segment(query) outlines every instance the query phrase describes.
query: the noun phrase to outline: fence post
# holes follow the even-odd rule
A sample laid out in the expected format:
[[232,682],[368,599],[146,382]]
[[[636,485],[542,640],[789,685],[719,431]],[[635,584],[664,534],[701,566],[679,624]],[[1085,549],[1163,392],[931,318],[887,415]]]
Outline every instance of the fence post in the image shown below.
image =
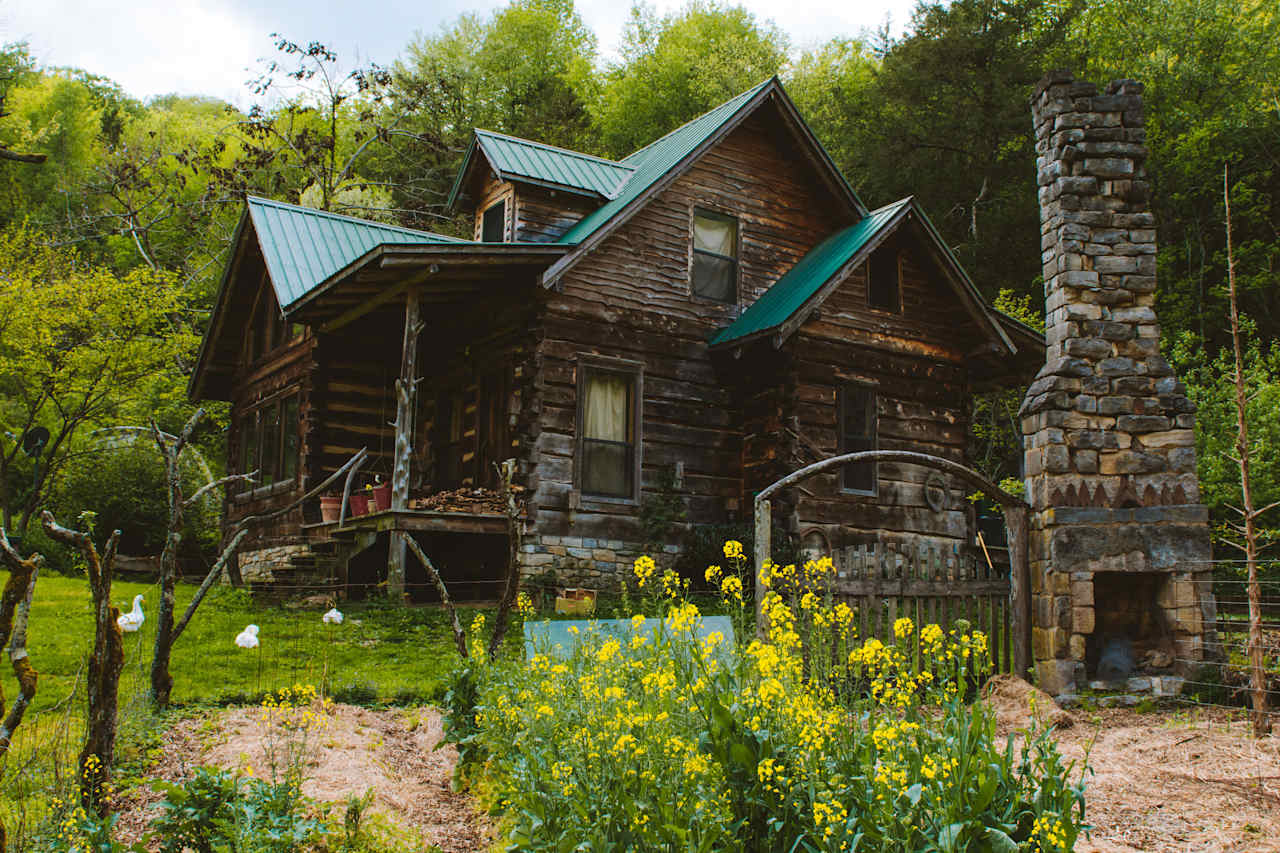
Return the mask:
[[1029,508],[1025,505],[1013,505],[1005,504],[1003,508],[1008,534],[1008,542],[1010,561],[1010,596],[1012,611],[1013,654],[1014,674],[1023,679],[1028,679],[1031,656],[1030,628],[1031,624],[1031,594],[1029,554]]
[[755,569],[755,591],[756,633],[757,637],[763,639],[767,631],[763,617],[763,605],[766,585],[762,582],[765,567],[771,557],[771,501],[758,499],[755,503],[754,557]]

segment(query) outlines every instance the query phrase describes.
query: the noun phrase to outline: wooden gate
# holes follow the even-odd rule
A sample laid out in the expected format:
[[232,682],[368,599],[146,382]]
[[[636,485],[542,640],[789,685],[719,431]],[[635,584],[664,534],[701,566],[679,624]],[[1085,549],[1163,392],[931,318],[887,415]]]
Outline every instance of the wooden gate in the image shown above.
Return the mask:
[[1008,532],[1010,569],[1008,577],[993,577],[989,565],[967,551],[942,549],[936,544],[899,545],[890,540],[842,548],[833,557],[837,567],[837,594],[859,604],[862,636],[889,637],[895,618],[909,615],[918,626],[922,621],[948,625],[956,619],[965,617],[974,627],[987,632],[999,672],[1008,670],[1026,679],[1030,662],[1030,582],[1028,552],[1028,505],[968,467],[940,457],[908,451],[866,451],[839,455],[803,467],[761,490],[755,498],[755,550],[757,629],[762,635],[766,626],[761,612],[765,585],[759,582],[761,572],[772,552],[771,495],[826,470],[852,463],[877,461],[911,463],[946,472],[971,487],[980,490],[1002,507]]
[[1010,579],[1008,573],[990,564],[980,553],[961,545],[950,545],[938,540],[921,539],[917,541],[885,541],[852,545],[834,550],[832,556],[836,568],[835,595],[855,609],[859,638],[877,637],[889,643],[896,619],[908,616],[917,627],[931,623],[947,626],[962,618],[987,635],[995,672],[1015,672]]

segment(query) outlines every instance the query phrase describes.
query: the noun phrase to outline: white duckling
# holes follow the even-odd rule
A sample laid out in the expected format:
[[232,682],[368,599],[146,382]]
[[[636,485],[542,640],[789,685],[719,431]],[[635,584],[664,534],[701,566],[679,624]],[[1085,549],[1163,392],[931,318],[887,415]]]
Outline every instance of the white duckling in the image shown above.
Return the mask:
[[342,624],[344,617],[341,611],[339,611],[335,606],[323,614],[322,621],[325,624]]
[[127,632],[138,632],[145,620],[145,616],[141,607],[145,597],[141,594],[134,596],[132,610],[119,616],[117,622],[122,631]]
[[248,649],[257,648],[259,644],[258,636],[259,628],[256,624],[249,624],[245,629],[236,636],[235,643],[238,647]]

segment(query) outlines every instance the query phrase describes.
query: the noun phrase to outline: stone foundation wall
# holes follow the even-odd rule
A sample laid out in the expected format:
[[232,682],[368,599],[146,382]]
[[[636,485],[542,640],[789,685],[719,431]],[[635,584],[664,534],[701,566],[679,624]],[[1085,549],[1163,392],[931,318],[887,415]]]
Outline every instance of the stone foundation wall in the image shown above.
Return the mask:
[[241,576],[245,582],[269,582],[274,579],[273,570],[290,566],[292,558],[311,555],[311,548],[303,543],[270,547],[241,552],[238,557]]
[[664,556],[669,559],[679,552],[678,546],[670,545],[657,553],[640,543],[566,536],[541,535],[528,537],[521,546],[521,571],[523,577],[530,578],[548,571],[554,572],[557,585],[570,587],[579,586],[610,591],[620,588],[622,581],[634,584],[633,566],[636,558],[648,554],[661,562]]

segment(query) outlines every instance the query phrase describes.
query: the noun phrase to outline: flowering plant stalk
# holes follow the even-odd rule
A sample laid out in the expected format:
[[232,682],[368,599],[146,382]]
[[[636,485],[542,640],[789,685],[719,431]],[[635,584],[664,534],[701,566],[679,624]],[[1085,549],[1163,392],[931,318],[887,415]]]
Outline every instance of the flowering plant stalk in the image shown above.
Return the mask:
[[770,568],[764,573],[766,640],[757,639],[740,583],[745,566],[738,543],[725,543],[726,569],[707,570],[734,619],[735,638],[706,631],[683,582],[660,575],[647,557],[636,561],[635,578],[659,621],[638,612],[620,633],[599,626],[580,633],[568,654],[540,648],[527,662],[501,662],[478,671],[470,757],[511,843],[521,850],[606,849],[767,851],[1070,850],[1083,822],[1083,791],[1044,732],[1031,732],[1019,754],[1011,741],[997,744],[992,715],[981,703],[966,704],[967,686],[991,670],[986,638],[966,625],[916,627],[909,618],[896,621],[890,641],[857,641],[853,608],[834,599],[830,560]]

